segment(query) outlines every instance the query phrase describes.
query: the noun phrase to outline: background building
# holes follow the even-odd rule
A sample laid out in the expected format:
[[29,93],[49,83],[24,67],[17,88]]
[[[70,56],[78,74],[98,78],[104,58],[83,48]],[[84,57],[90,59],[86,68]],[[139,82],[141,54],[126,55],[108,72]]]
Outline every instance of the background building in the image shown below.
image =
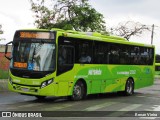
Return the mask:
[[[0,45],[0,70],[6,70],[4,71],[8,70],[9,66],[9,62],[11,62],[7,59],[6,59],[4,55],[5,55],[4,51],[5,53],[5,45]],[[8,45],[8,54],[6,55],[10,55],[11,53],[11,46],[12,48],[11,44],[9,47]]]

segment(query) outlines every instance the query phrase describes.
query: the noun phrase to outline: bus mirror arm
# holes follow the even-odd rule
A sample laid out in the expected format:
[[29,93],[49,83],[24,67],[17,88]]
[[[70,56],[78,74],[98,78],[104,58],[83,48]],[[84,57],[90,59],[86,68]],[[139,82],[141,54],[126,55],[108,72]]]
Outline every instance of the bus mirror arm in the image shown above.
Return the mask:
[[5,57],[9,60],[13,59],[12,58],[7,56],[6,55],[5,53]]
[[5,57],[9,60],[13,59],[12,58],[7,56],[8,48],[9,43],[10,44],[13,44],[13,41],[10,42],[5,45]]

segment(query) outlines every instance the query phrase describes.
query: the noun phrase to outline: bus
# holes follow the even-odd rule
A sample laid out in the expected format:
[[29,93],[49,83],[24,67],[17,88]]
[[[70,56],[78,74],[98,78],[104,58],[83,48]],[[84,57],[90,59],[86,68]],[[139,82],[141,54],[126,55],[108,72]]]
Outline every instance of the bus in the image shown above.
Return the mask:
[[69,30],[63,30],[54,28],[50,30],[40,29],[31,29],[17,30],[12,41],[6,44],[5,54],[7,54],[8,45],[11,44],[13,45],[11,57],[6,55],[6,58],[10,60],[9,78],[8,81],[9,90],[23,94],[27,95],[31,95],[37,97],[37,99],[43,99],[48,96],[53,96],[57,97],[62,96],[66,96],[72,100],[79,100],[84,99],[87,95],[94,94],[113,92],[120,92],[127,96],[133,94],[135,89],[136,89],[153,85],[155,68],[154,64],[155,58],[155,49],[154,45],[150,45],[138,43],[130,42],[123,38],[115,36],[111,36],[103,35],[99,33],[95,32],[88,32],[88,33]]
[[155,63],[155,75],[160,75],[160,63]]

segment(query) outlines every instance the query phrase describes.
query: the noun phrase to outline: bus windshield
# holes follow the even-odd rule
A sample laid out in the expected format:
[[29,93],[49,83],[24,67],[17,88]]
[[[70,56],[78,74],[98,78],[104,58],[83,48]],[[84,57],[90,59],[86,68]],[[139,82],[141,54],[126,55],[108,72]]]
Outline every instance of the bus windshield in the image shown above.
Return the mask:
[[46,43],[42,42],[38,43],[21,41],[16,41],[18,42],[15,42],[13,50],[13,60],[11,64],[11,68],[23,69],[33,71],[53,71],[55,68],[55,43]]

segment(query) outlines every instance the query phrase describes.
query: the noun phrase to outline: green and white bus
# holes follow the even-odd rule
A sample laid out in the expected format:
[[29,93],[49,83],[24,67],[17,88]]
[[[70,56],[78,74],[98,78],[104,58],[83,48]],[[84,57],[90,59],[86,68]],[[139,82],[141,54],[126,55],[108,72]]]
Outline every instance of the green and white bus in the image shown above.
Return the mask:
[[160,75],[160,63],[155,63],[155,75]]
[[19,30],[15,32],[14,38],[12,42],[7,43],[5,52],[7,55],[7,49],[8,44],[13,44],[12,56],[5,56],[10,60],[9,80],[8,84],[11,91],[17,92],[22,94],[31,95],[35,96],[40,99],[49,96],[67,96],[73,100],[80,100],[84,98],[90,94],[94,94],[112,92],[122,92],[126,95],[131,95],[134,93],[134,89],[136,89],[152,85],[154,80],[154,74],[155,68],[154,64],[155,58],[154,49],[156,48],[152,45],[149,45],[131,42],[119,37],[101,35],[100,33],[86,33],[74,31],[67,31],[59,29],[46,30],[40,29],[33,29],[28,30]]

